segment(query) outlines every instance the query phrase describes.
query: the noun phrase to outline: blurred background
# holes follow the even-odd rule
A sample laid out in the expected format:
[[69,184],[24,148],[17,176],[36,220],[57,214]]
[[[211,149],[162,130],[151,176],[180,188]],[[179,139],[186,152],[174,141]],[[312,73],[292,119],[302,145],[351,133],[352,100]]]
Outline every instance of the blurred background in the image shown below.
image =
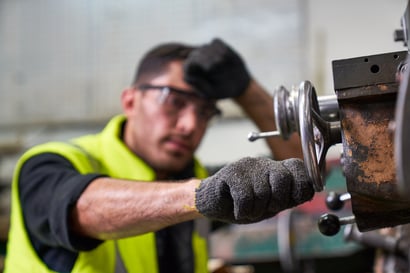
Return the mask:
[[[172,0],[100,0],[96,1],[50,0],[0,0],[0,239],[5,240],[7,232],[7,218],[9,199],[9,187],[15,162],[22,152],[33,145],[50,140],[66,140],[75,136],[99,131],[113,115],[120,113],[120,93],[131,82],[137,62],[147,50],[161,42],[178,41],[194,44],[209,42],[214,37],[221,37],[242,55],[254,77],[270,92],[280,85],[290,88],[304,80],[309,80],[314,84],[319,95],[334,95],[331,61],[341,59],[405,50],[403,43],[393,42],[393,30],[400,28],[400,19],[407,5],[406,0],[252,0]],[[263,141],[248,143],[247,134],[255,129],[231,101],[221,101],[224,117],[213,123],[197,154],[206,165],[219,164],[245,156],[267,154],[268,150]]]

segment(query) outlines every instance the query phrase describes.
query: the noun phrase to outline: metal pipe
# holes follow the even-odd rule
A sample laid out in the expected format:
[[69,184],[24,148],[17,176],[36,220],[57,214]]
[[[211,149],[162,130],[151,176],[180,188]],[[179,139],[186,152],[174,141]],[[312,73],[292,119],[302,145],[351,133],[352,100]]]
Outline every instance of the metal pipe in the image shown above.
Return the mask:
[[409,252],[410,246],[409,242],[401,237],[396,238],[396,237],[381,234],[376,231],[372,231],[363,233],[358,230],[357,225],[353,224],[350,224],[345,226],[344,233],[344,237],[347,242],[351,241],[360,243],[364,245],[381,249],[387,251],[391,253],[403,255],[405,258],[409,257]]

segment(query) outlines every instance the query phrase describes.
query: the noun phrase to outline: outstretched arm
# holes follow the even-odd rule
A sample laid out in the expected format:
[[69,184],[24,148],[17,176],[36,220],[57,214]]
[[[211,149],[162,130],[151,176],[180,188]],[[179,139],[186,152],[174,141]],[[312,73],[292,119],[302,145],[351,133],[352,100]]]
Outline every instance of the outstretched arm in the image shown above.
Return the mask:
[[292,159],[281,161],[276,161],[266,158],[252,158],[248,157],[228,165],[212,176],[204,180],[192,179],[180,183],[166,182],[137,182],[107,178],[98,178],[89,185],[81,195],[74,208],[72,216],[75,231],[83,235],[100,239],[111,239],[132,236],[155,230],[170,225],[204,216],[224,222],[246,224],[260,221],[273,216],[281,211],[298,205],[311,199],[314,193],[312,184],[306,175],[302,160]]
[[28,160],[22,169],[19,186],[21,202],[26,226],[32,239],[39,244],[51,246],[63,246],[69,249],[91,249],[101,243],[92,239],[117,239],[155,231],[170,225],[204,216],[222,221],[233,223],[250,223],[259,221],[272,216],[284,209],[292,207],[311,199],[314,192],[312,184],[306,175],[302,160],[292,159],[281,161],[276,161],[266,158],[246,158],[228,165],[213,175],[202,181],[194,178],[183,181],[167,182],[156,181],[150,182],[133,181],[106,177],[96,174],[82,175],[75,170],[69,161],[54,154],[43,154]]
[[137,235],[158,230],[166,226],[201,217],[195,208],[195,190],[201,181],[197,179],[191,179],[184,182],[139,182],[102,177],[93,181],[85,190],[77,201],[72,214],[73,231],[85,236],[96,238],[104,240],[109,239],[114,239]]

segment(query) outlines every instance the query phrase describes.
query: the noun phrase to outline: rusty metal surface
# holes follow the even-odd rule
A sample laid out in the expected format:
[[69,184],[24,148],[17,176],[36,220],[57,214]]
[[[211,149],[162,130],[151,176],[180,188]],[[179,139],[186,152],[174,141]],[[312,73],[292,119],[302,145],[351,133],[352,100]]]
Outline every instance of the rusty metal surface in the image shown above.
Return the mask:
[[402,51],[333,61],[334,86],[340,110],[343,151],[342,163],[346,177],[347,189],[351,196],[352,208],[359,230],[364,231],[410,223],[410,201],[405,199],[399,192],[397,180],[394,153],[394,135],[390,128],[390,122],[394,120],[395,106],[398,89],[396,74],[400,66],[407,56],[407,51]]
[[349,89],[349,96],[338,96],[347,90],[337,92],[341,114],[341,119],[343,150],[343,166],[347,184],[347,188],[351,196],[353,212],[356,218],[356,223],[361,231],[393,226],[410,222],[410,202],[402,197],[398,191],[394,158],[393,134],[388,126],[394,117],[394,113],[397,88],[397,84],[376,85]]

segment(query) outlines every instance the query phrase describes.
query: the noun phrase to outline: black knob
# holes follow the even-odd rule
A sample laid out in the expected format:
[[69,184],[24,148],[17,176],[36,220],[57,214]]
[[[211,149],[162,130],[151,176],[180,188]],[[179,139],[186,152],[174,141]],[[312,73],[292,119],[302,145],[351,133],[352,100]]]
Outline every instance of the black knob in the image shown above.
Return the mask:
[[327,196],[325,201],[328,208],[334,211],[339,210],[344,206],[344,202],[350,199],[350,195],[349,193],[345,193],[341,194],[334,192],[329,192],[329,194]]
[[331,192],[327,195],[326,200],[326,204],[329,209],[334,210],[339,210],[344,206],[344,202],[340,199],[340,194],[339,194],[335,192]]
[[340,230],[341,225],[339,219],[336,215],[330,214],[325,214],[320,217],[318,224],[319,231],[323,234],[327,236],[332,236],[337,234]]

